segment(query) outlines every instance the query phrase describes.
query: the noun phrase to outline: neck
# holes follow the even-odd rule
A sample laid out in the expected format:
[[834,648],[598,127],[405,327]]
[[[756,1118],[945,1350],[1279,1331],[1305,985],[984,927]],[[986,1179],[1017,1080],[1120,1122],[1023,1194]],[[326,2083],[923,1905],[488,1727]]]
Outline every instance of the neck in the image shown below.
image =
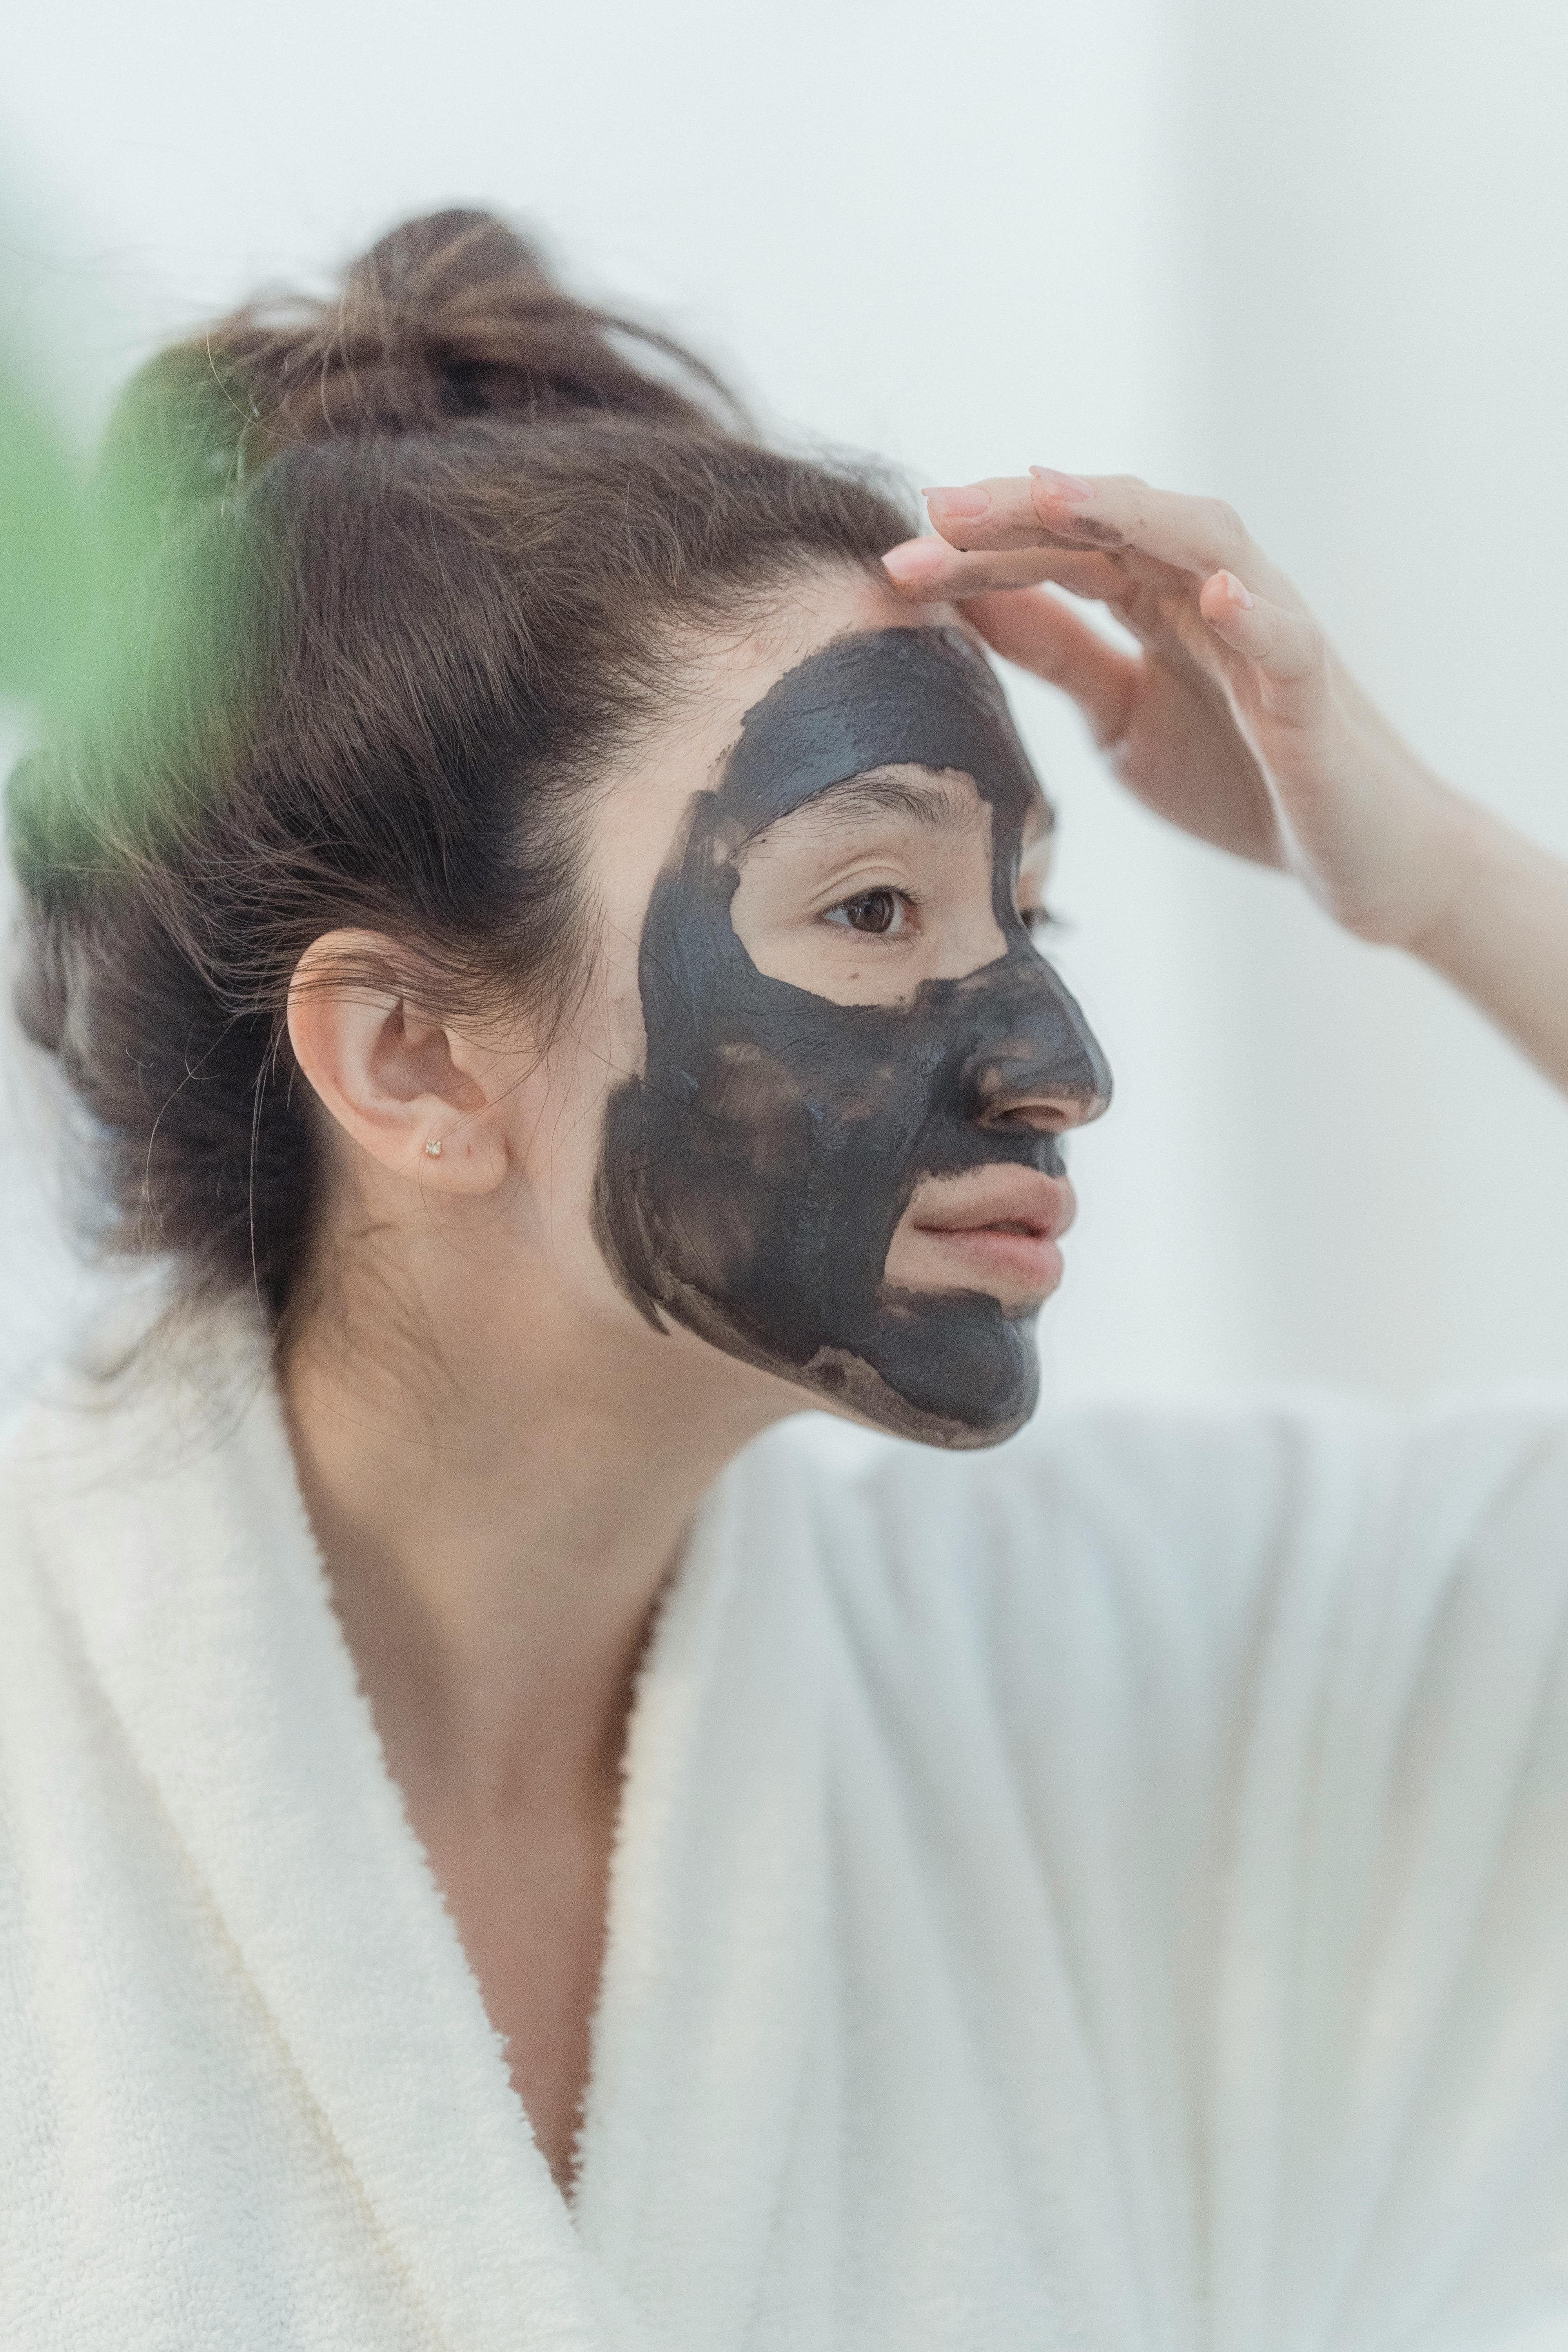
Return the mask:
[[395,1774],[415,1802],[511,1812],[517,1806],[600,1810],[614,1801],[633,1680],[651,1615],[702,1492],[732,1453],[776,1414],[675,1339],[628,1346],[620,1327],[596,1333],[551,1307],[548,1284],[534,1294],[525,1334],[484,1293],[419,1303],[420,1339],[350,1300],[308,1325],[284,1363],[284,1399],[305,1498],[326,1559],[335,1601]]

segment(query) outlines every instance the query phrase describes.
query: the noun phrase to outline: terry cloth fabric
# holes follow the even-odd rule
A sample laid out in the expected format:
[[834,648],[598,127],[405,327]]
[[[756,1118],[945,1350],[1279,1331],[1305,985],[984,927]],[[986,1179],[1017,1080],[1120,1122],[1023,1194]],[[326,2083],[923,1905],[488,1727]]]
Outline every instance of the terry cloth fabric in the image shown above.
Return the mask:
[[110,1401],[86,1387],[35,1410],[12,1436],[0,1494],[0,2344],[37,2352],[1563,2352],[1568,2327],[1568,1399],[1527,1399],[1421,1418],[1289,1408],[1226,1415],[1052,1412],[1001,1454],[952,1458],[803,1422],[753,1445],[710,1495],[661,1612],[635,1701],[577,2190],[563,2201],[534,2145],[456,1933],[384,1763],[300,1498],[276,1397],[254,1344],[232,1340],[221,1408],[168,1372]]

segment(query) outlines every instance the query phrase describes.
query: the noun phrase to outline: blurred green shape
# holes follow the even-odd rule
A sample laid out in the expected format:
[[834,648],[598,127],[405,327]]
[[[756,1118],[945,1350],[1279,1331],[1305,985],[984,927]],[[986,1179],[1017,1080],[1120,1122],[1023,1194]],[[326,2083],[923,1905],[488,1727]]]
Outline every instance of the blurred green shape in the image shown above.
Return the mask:
[[153,473],[163,448],[132,444],[110,468],[90,461],[81,442],[84,380],[90,394],[108,329],[113,344],[121,341],[118,296],[96,269],[71,257],[84,238],[64,205],[38,194],[0,152],[0,706],[11,706],[32,733],[53,742],[78,736],[139,625],[147,621],[147,579],[162,537],[163,513]]
[[236,669],[251,637],[236,615],[249,573],[225,520],[226,494],[237,469],[237,412],[199,343],[139,372],[116,404],[98,460],[89,463],[73,436],[72,391],[80,408],[81,359],[115,308],[111,290],[82,304],[79,272],[37,257],[57,250],[57,233],[5,177],[0,158],[0,721],[18,720],[24,752],[4,782],[4,831],[12,866],[36,901],[56,907],[166,852],[222,792],[229,756],[250,709]]
[[71,720],[86,691],[96,616],[109,588],[89,524],[85,491],[73,453],[52,420],[41,385],[26,381],[16,356],[0,353],[0,696],[32,707],[47,720]]

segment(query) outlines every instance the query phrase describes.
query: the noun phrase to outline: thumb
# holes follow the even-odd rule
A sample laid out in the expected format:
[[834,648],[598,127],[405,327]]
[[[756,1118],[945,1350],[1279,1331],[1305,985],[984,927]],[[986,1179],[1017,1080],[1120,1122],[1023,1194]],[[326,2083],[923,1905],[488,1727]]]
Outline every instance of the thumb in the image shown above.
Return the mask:
[[1083,713],[1102,750],[1117,742],[1127,730],[1142,670],[1142,658],[1113,646],[1049,589],[998,590],[964,600],[960,610],[998,655],[1066,691]]

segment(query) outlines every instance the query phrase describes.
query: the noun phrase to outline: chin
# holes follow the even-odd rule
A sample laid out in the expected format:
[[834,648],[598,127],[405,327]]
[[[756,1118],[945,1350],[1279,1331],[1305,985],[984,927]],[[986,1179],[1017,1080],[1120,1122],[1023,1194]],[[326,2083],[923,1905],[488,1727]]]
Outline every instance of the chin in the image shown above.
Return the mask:
[[987,1290],[903,1288],[885,1282],[852,1300],[827,1289],[777,1284],[766,1315],[651,1259],[655,1305],[637,1301],[656,1329],[682,1327],[723,1353],[806,1391],[806,1402],[890,1433],[948,1450],[977,1450],[1003,1444],[1030,1420],[1037,1402],[1041,1378],[1036,1336],[1038,1303],[1007,1306]]
[[[975,1333],[973,1300],[969,1302],[964,1348],[932,1345],[924,1326],[932,1302],[921,1298],[921,1310],[897,1353],[881,1346],[866,1353],[826,1345],[790,1376],[813,1391],[823,1407],[912,1441],[947,1450],[980,1450],[1004,1444],[1030,1420],[1037,1405],[1041,1375],[1035,1333],[1037,1307],[1004,1313],[991,1298],[984,1303],[993,1310]],[[948,1312],[942,1321],[959,1319]]]

